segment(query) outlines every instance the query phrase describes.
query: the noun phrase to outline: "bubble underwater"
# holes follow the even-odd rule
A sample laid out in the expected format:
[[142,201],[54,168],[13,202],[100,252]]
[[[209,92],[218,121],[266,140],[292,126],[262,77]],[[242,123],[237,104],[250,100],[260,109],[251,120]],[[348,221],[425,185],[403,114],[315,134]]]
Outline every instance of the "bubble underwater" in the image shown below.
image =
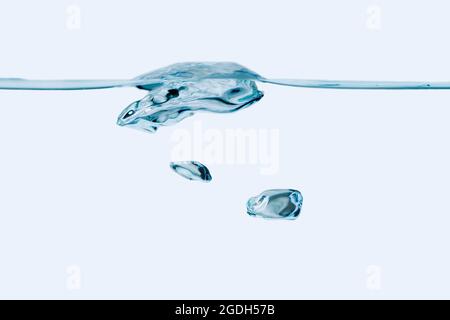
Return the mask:
[[212,179],[212,177],[209,170],[206,166],[199,162],[195,161],[181,161],[177,162],[170,162],[170,168],[179,175],[189,180],[196,181],[210,182]]
[[297,218],[300,214],[303,202],[303,197],[299,190],[287,189],[273,189],[271,190],[266,190],[257,196],[250,198],[247,202],[247,212],[250,216],[259,217],[267,219],[278,219],[293,220]]

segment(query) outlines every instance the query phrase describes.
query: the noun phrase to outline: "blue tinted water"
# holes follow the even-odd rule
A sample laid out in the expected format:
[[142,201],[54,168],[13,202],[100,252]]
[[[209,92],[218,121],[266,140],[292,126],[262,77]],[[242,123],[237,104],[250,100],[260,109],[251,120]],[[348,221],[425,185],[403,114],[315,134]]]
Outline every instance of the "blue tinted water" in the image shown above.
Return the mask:
[[117,125],[136,128],[149,132],[154,132],[161,126],[172,125],[200,111],[220,113],[231,113],[249,106],[263,98],[263,93],[257,89],[257,82],[297,87],[332,89],[372,89],[413,90],[450,89],[450,82],[409,82],[375,81],[321,80],[289,79],[272,79],[266,78],[236,63],[224,62],[192,62],[176,64],[147,73],[130,80],[29,80],[17,78],[0,78],[0,89],[21,90],[74,90],[97,89],[119,87],[135,87],[148,91],[147,95],[142,99],[132,103],[118,116]]

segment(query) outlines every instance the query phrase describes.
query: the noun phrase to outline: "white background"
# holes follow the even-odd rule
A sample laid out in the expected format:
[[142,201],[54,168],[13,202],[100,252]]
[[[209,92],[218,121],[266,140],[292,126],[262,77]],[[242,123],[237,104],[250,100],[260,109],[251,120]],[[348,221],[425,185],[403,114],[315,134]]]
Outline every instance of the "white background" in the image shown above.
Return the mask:
[[[450,154],[448,147],[450,108],[450,91],[363,91],[302,89],[262,85],[266,98],[250,108],[231,115],[201,114],[151,135],[114,125],[118,114],[129,102],[143,97],[144,93],[133,88],[78,92],[0,92],[0,298],[449,298],[449,294]],[[35,78],[129,78],[172,63],[187,61],[236,61],[267,77],[387,80],[450,80],[449,1],[292,1],[196,1],[0,1],[0,76]],[[172,173],[168,166],[172,146],[171,133],[178,128],[192,129],[194,121],[200,121],[205,128],[280,128],[280,170],[276,175],[262,176],[257,166],[210,165],[214,181],[210,184],[191,183]],[[305,195],[301,218],[295,221],[267,221],[247,217],[244,206],[247,198],[269,188],[297,188]],[[79,26],[72,24],[73,5],[81,11]]]

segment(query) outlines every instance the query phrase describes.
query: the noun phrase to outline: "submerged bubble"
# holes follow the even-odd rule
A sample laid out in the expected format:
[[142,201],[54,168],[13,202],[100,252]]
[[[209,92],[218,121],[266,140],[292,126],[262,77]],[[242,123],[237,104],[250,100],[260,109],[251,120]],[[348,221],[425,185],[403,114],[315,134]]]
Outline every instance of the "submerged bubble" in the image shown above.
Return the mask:
[[120,114],[117,121],[118,125],[131,127],[150,132],[154,132],[160,127],[174,124],[200,111],[220,113],[230,113],[249,106],[263,98],[263,93],[259,91],[254,80],[260,79],[257,74],[235,63],[182,63],[163,68],[143,75],[135,79],[139,82],[143,81],[148,83],[137,87],[149,91],[149,94],[142,99],[131,104]]
[[208,182],[212,180],[212,177],[207,167],[204,165],[196,161],[182,161],[178,162],[170,162],[170,166],[176,173],[185,178],[191,180]]
[[257,216],[269,219],[294,219],[298,217],[300,213],[303,201],[303,197],[299,191],[291,189],[273,189],[271,190],[267,190],[255,197],[250,198],[247,203],[247,213],[252,216]]

